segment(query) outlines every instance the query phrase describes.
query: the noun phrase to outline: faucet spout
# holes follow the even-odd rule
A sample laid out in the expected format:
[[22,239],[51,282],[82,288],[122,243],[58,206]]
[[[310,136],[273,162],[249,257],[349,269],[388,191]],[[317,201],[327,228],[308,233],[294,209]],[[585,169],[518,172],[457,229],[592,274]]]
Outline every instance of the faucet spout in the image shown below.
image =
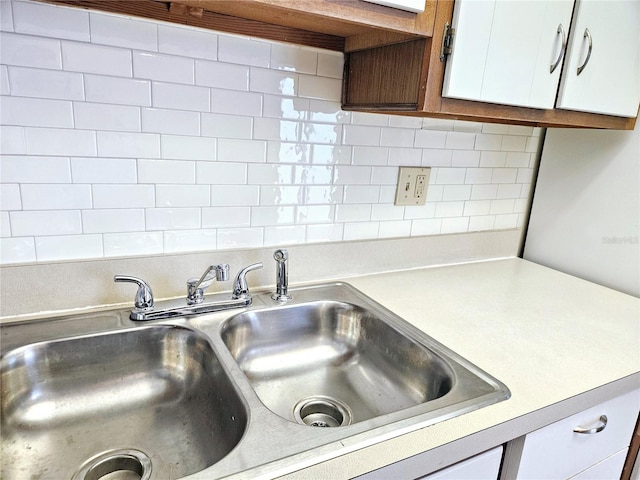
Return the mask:
[[247,273],[254,270],[261,269],[264,265],[261,263],[257,263],[248,266],[240,270],[235,279],[233,285],[232,300],[250,298],[249,289],[248,284],[246,278]]
[[274,252],[274,258],[276,261],[276,292],[271,295],[272,299],[283,304],[292,298],[288,293],[288,276],[286,262],[288,259],[288,251],[285,249],[279,249]]

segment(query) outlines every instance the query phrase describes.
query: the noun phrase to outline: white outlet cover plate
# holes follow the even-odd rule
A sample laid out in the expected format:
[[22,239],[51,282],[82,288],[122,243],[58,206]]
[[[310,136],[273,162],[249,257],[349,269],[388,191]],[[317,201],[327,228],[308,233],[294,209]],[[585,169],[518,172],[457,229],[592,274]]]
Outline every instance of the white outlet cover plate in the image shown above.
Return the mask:
[[[425,205],[426,201],[426,197],[430,174],[430,167],[399,167],[398,182],[396,192],[396,196],[394,204],[398,206],[406,206]],[[418,186],[418,181],[420,177],[424,177],[422,180],[424,184],[422,190]],[[421,194],[416,193],[421,190]]]

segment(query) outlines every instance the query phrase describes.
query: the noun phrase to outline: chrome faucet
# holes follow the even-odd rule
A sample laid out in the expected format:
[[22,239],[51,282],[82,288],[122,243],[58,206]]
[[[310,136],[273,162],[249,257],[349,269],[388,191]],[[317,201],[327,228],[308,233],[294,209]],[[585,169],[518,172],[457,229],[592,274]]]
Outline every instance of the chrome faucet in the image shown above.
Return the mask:
[[274,252],[274,258],[276,261],[276,292],[272,294],[271,298],[277,302],[284,303],[292,299],[292,298],[288,293],[288,276],[286,262],[288,259],[288,251],[285,249],[279,249]]
[[130,282],[138,285],[134,306],[130,314],[130,320],[141,321],[156,320],[205,313],[210,313],[218,311],[249,306],[253,302],[246,278],[247,273],[263,267],[262,262],[247,266],[239,271],[234,280],[231,298],[219,299],[221,294],[216,294],[205,297],[204,292],[215,280],[224,281],[228,279],[229,268],[228,264],[211,265],[199,279],[193,278],[187,282],[188,290],[186,298],[169,300],[154,303],[152,292],[148,284],[143,280],[136,277],[120,275],[114,276],[114,282]]

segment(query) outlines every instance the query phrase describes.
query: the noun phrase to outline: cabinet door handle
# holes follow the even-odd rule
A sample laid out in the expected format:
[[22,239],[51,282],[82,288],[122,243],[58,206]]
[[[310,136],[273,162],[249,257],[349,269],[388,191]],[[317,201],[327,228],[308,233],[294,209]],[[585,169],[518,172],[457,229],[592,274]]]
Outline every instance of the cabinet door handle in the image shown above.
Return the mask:
[[602,415],[599,419],[599,424],[595,427],[589,428],[585,428],[580,426],[576,427],[573,431],[580,434],[594,434],[598,433],[602,431],[606,428],[608,420],[606,415]]
[[577,75],[580,75],[583,70],[584,70],[588,63],[591,55],[592,49],[592,38],[590,32],[588,28],[586,28],[583,37],[588,39],[588,50],[586,58],[583,64],[577,68]]
[[557,58],[554,63],[550,65],[550,74],[553,73],[560,63],[564,55],[566,47],[566,39],[565,32],[561,23],[557,27],[557,34],[561,34],[562,38],[561,48]]

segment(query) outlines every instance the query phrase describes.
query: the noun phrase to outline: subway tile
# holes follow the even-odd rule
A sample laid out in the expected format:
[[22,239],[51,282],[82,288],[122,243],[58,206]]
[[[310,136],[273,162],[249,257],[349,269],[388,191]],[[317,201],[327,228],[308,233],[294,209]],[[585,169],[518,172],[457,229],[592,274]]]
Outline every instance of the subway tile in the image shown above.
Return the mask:
[[496,230],[517,228],[518,224],[519,214],[505,214],[503,215],[496,215],[495,218],[494,229]]
[[488,134],[496,134],[501,135],[509,133],[509,125],[505,124],[484,123],[482,127],[482,132]]
[[306,236],[306,227],[301,225],[294,226],[282,226],[264,227],[264,246],[279,246],[285,244],[297,244],[304,243]]
[[43,127],[59,127],[72,128],[74,121],[71,102],[64,100],[58,100],[34,98],[4,96],[0,98],[0,121],[5,125],[13,125]]
[[382,165],[387,165],[389,154],[389,149],[385,147],[359,146],[354,146],[352,149],[352,161],[353,165],[365,166]]
[[514,199],[499,199],[491,201],[491,205],[489,213],[492,214],[509,214],[513,213],[514,205]]
[[311,145],[311,160],[313,164],[328,164],[332,165],[349,164],[352,153],[352,147],[339,145]]
[[63,261],[98,258],[103,256],[103,250],[102,235],[98,234],[92,234],[88,235],[71,235],[40,237],[36,238],[35,242],[38,261]]
[[422,162],[422,149],[412,148],[393,147],[389,149],[388,160],[388,165],[399,166],[421,166]]
[[115,132],[107,132],[97,131],[98,155],[102,157],[146,158],[156,158],[160,157],[160,136],[155,134],[143,133]]
[[146,228],[148,231],[157,230],[193,229],[201,226],[201,208],[176,208],[154,208],[146,209]]
[[323,186],[306,186],[304,193],[304,204],[310,205],[317,204],[336,204],[340,203],[343,197],[343,192],[344,188],[334,186],[327,185]]
[[0,211],[0,238],[7,238],[11,237],[11,231],[9,213],[8,211]]
[[309,99],[290,97],[284,97],[276,95],[264,95],[263,116],[273,118],[296,120],[305,120],[310,112],[310,103]]
[[108,208],[115,209],[129,209],[154,207],[156,205],[155,198],[155,189],[153,185],[130,185],[108,184],[92,185],[93,199],[94,209]]
[[151,81],[143,80],[91,75],[84,75],[86,96],[87,101],[104,103],[109,104],[117,104],[147,106],[151,106]]
[[217,231],[214,229],[200,229],[196,230],[177,230],[164,232],[164,253],[182,253],[198,251],[209,251],[217,249]]
[[483,124],[478,122],[458,120],[454,120],[453,130],[458,132],[481,133],[482,129]]
[[435,218],[444,218],[457,217],[462,216],[464,209],[464,201],[450,201],[446,202],[440,202],[436,205],[435,214],[434,213]]
[[392,127],[407,128],[411,129],[418,130],[422,128],[422,118],[418,117],[414,117],[397,115],[389,115],[388,122],[389,126]]
[[102,44],[142,50],[154,51],[158,51],[158,37],[156,24],[149,21],[142,21],[136,20],[122,16],[110,15],[92,12],[90,15],[91,27],[91,42],[95,44]]
[[491,204],[491,200],[473,200],[465,202],[464,206],[463,215],[468,217],[488,215],[490,211]]
[[243,248],[248,248],[263,247],[263,241],[264,233],[262,228],[229,228],[227,229],[219,229],[217,233],[217,241],[218,249]]
[[[0,65],[0,95],[10,95],[11,91],[9,79],[8,67],[5,65]],[[19,68],[18,66],[14,68]]]
[[[31,67],[62,70],[62,57],[60,40],[2,32],[0,34],[0,57],[4,65],[10,65]],[[2,4],[7,3],[2,0]]]
[[195,183],[195,162],[160,160],[138,160],[138,183],[165,184],[184,184]]
[[502,144],[502,136],[494,134],[486,134],[482,133],[476,135],[475,149],[485,151],[485,150],[496,151],[500,151]]
[[527,198],[519,198],[515,200],[514,205],[514,213],[525,214],[527,214],[528,210],[529,203]]
[[140,108],[134,106],[114,105],[95,103],[75,102],[73,107],[75,122],[75,128],[80,129],[105,130],[135,132],[139,132],[141,128]]
[[64,157],[30,156],[17,156],[3,155],[0,164],[0,174],[3,184],[10,183],[19,183],[23,184],[34,183],[71,183],[71,172],[69,159]]
[[254,118],[254,139],[288,142],[297,142],[301,140],[301,132],[303,124],[299,122],[269,118]]
[[340,165],[335,167],[334,172],[334,184],[339,185],[370,185],[371,179],[372,167],[364,166],[344,166]]
[[161,150],[163,159],[205,160],[216,160],[216,139],[205,137],[166,135],[161,135]]
[[280,43],[274,43],[271,45],[270,60],[270,66],[272,69],[311,74],[315,74],[318,66],[318,58],[319,54],[315,51],[297,46]]
[[224,162],[235,162],[258,163],[262,163],[266,161],[267,144],[265,141],[255,140],[233,139],[224,139],[220,138],[217,147],[218,160]]
[[379,127],[365,126],[357,125],[343,125],[343,144],[349,145],[374,146],[380,146],[381,128]]
[[201,113],[201,135],[222,138],[249,139],[252,137],[253,129],[253,118],[248,116],[231,115],[214,113]]
[[243,163],[229,163],[201,161],[197,163],[197,183],[202,184],[227,185],[239,185],[246,184],[247,180],[247,165]]
[[21,187],[22,206],[24,210],[64,210],[90,208],[92,207],[91,189],[89,185],[49,184],[23,184]]
[[300,140],[305,142],[327,144],[341,144],[341,129],[334,125],[315,123],[304,123],[302,127]]
[[318,55],[317,76],[330,77],[342,80],[344,63],[344,55],[341,53],[336,53],[320,52]]
[[493,172],[493,168],[466,168],[465,183],[470,184],[476,185],[481,184],[490,184],[492,180]]
[[126,184],[136,183],[137,175],[136,161],[134,159],[106,158],[77,157],[71,159],[71,168],[73,183],[84,184],[82,183],[93,184],[109,183]]
[[298,91],[298,95],[302,97],[309,98],[333,101],[338,102],[341,98],[342,81],[338,78],[320,77],[302,74],[299,75]]
[[377,114],[366,112],[353,112],[351,118],[351,123],[354,125],[360,125],[385,127],[388,126],[390,116],[383,114]]
[[[36,262],[35,245],[34,238],[30,237],[25,237],[21,238],[4,238],[0,239],[0,261],[3,265]],[[0,4],[9,3],[2,1]]]
[[384,204],[384,203],[388,204],[392,204],[395,202],[396,190],[396,185],[381,185],[380,188],[378,203]]
[[456,218],[443,218],[442,221],[440,234],[446,234],[463,233],[468,231],[469,217],[458,217]]
[[518,136],[532,136],[534,132],[534,127],[529,126],[515,125],[508,125],[508,134]]
[[538,150],[540,146],[541,142],[539,137],[527,137],[525,148],[525,152],[532,153],[536,153]]
[[480,159],[480,167],[503,167],[506,165],[507,153],[505,152],[494,152],[482,151]]
[[156,207],[206,207],[210,205],[210,187],[207,185],[157,185],[155,189],[156,191]]
[[10,212],[10,217],[12,230],[12,234],[17,237],[26,236],[40,236],[57,235],[78,234],[82,233],[82,224],[80,211],[76,210],[49,210],[47,211],[14,211]]
[[211,89],[211,112],[240,115],[259,116],[262,114],[262,95],[254,92],[244,92],[228,90]]
[[152,108],[142,108],[142,115],[141,119],[142,123],[142,131],[150,133],[159,133],[179,135],[200,135],[200,116],[198,112]]
[[295,217],[295,207],[291,206],[259,206],[251,208],[251,226],[256,227],[273,226],[280,225],[293,224]]
[[189,27],[177,27],[160,24],[158,26],[158,50],[163,53],[213,60],[217,60],[217,43],[218,37],[214,32],[206,30],[200,30]]
[[529,184],[532,182],[533,178],[533,173],[534,173],[533,169],[529,168],[519,168],[517,173],[516,182],[519,183],[525,184]]
[[289,72],[269,69],[265,68],[251,67],[250,74],[249,91],[258,92],[269,94],[296,96],[298,93],[298,74]]
[[528,137],[520,136],[516,136],[504,135],[503,140],[501,148],[502,151],[519,152],[525,151],[527,140]]
[[135,256],[159,254],[163,252],[163,236],[162,232],[135,232],[131,233],[115,233],[103,235],[104,257],[112,257]]
[[125,208],[126,209],[108,209],[88,210],[82,211],[83,233],[110,233],[145,231],[145,213],[144,209]]
[[404,208],[390,204],[372,204],[371,220],[376,221],[404,220]]
[[452,153],[452,158],[451,167],[478,167],[480,162],[480,152],[476,151],[466,150],[454,150]]
[[11,94],[15,96],[47,98],[62,100],[84,100],[84,86],[82,74],[78,73],[61,71],[19,67],[12,67],[8,68],[8,75],[11,86]]
[[132,56],[133,62],[133,77],[141,79],[147,79],[177,83],[188,84],[194,84],[195,79],[194,66],[194,60],[190,58],[156,53],[134,51]]
[[436,130],[453,131],[454,125],[454,120],[443,119],[433,118],[423,118],[422,124],[422,128],[428,130]]
[[492,230],[494,226],[495,220],[495,215],[482,215],[480,216],[474,216],[470,217],[469,222],[468,231],[472,232],[477,231],[485,231]]
[[126,49],[65,41],[62,41],[62,58],[64,70],[69,71],[74,71],[86,73],[101,74],[123,77],[132,77],[132,60],[131,51]]
[[459,132],[447,132],[446,139],[445,148],[449,149],[458,150],[473,150],[475,146],[475,133]]
[[359,222],[355,223],[345,223],[343,236],[345,241],[362,240],[377,238],[379,230],[379,222]]
[[409,147],[414,145],[414,139],[416,131],[414,129],[394,128],[382,128],[380,143],[381,146],[398,147]]
[[512,168],[493,168],[492,183],[496,184],[503,183],[515,183],[517,178],[518,169]]
[[396,167],[376,167],[372,167],[371,184],[378,185],[391,185],[395,186],[398,181],[398,177],[399,169]]
[[441,149],[445,148],[447,137],[447,131],[420,130],[416,130],[415,135],[414,146],[420,148]]
[[12,2],[10,1],[0,1],[0,31],[13,32],[14,30],[13,21]]
[[336,205],[336,222],[366,222],[371,220],[372,210],[372,204],[351,204],[353,205],[345,204]]
[[92,131],[87,131],[52,128],[43,128],[27,127],[25,130],[27,149],[27,153],[34,155],[88,156],[96,156],[97,152],[96,143],[96,134]]
[[471,196],[472,186],[470,185],[445,185],[442,198],[443,201],[450,201],[469,200]]
[[315,146],[304,143],[298,142],[267,141],[267,151],[266,158],[268,163],[296,163],[305,164],[311,162],[312,151]]
[[447,184],[464,184],[465,182],[466,169],[462,168],[439,168],[434,170],[431,174],[436,173],[436,177],[435,181],[431,179],[431,183],[440,184],[442,185]]
[[248,206],[215,206],[217,207],[202,208],[202,227],[207,228],[249,227],[251,220],[251,208]]
[[506,167],[512,167],[527,168],[530,166],[531,158],[531,154],[523,152],[508,152],[506,158]]
[[293,182],[296,184],[308,185],[331,184],[333,176],[333,167],[329,166],[321,166],[299,165],[294,167],[294,178]]
[[83,10],[55,6],[32,2],[14,1],[13,6],[13,23],[15,32],[44,37],[50,37],[89,42],[89,13]]
[[223,62],[235,63],[245,65],[265,67],[269,67],[270,57],[270,43],[267,42],[238,37],[230,35],[221,35],[218,40],[218,59]]
[[260,187],[256,185],[212,185],[211,192],[211,206],[225,206],[229,207],[238,206],[259,206]]
[[497,199],[514,199],[520,197],[521,189],[522,184],[501,184],[498,186]]
[[482,200],[495,199],[497,196],[498,185],[495,184],[491,185],[473,185],[472,188],[471,200]]
[[265,186],[267,185],[261,187],[260,192],[260,206],[285,205],[296,205],[302,203],[303,187],[301,186],[280,185],[276,186]]
[[22,202],[21,198],[20,185],[16,184],[6,184],[5,182],[0,190],[0,208],[3,210],[22,210]]
[[377,203],[379,198],[380,190],[380,186],[360,185],[346,185],[344,188],[344,203],[349,204],[356,203]]
[[378,238],[393,238],[406,237],[410,236],[411,231],[412,223],[411,221],[403,221],[399,220],[397,221],[383,221],[379,222]]
[[404,219],[409,220],[433,218],[435,214],[435,203],[428,202],[424,205],[408,206],[404,207]]
[[330,223],[334,221],[335,215],[335,205],[299,205],[296,209],[296,216],[295,220],[297,224],[307,224]]
[[175,109],[180,110],[190,110],[202,112],[208,112],[210,108],[210,89],[203,87],[187,85],[180,85],[153,81],[152,84],[152,103],[154,107]]
[[451,165],[452,161],[452,151],[444,149],[425,149],[422,153],[422,166],[437,167],[446,167]]
[[249,77],[250,67],[246,65],[241,65],[219,62],[215,62],[197,59],[195,62],[195,84],[222,89],[248,91],[249,87]]
[[321,122],[339,124],[350,123],[351,119],[351,112],[342,111],[340,102],[334,101],[327,101],[319,99],[310,99],[308,116],[309,120],[316,122]]
[[306,240],[308,243],[327,242],[334,242],[341,241],[343,237],[343,224],[339,223],[331,223],[329,224],[307,225],[306,230]]

